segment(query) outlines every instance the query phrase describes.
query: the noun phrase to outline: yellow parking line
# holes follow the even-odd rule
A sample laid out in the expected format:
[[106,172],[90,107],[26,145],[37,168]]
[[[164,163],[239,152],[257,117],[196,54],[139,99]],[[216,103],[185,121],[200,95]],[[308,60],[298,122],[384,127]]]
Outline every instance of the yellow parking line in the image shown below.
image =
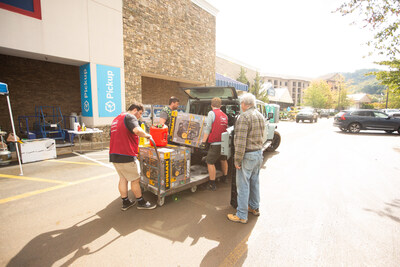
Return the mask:
[[[29,192],[22,194],[2,199],[0,199],[0,204],[3,204],[12,201],[32,196],[62,188],[90,181],[102,178],[113,175],[115,175],[115,172],[111,173],[109,173],[91,177],[73,182],[62,182],[62,184],[51,187],[46,188]],[[40,181],[41,180],[47,180],[47,179],[34,178],[30,178]],[[19,178],[21,177],[15,176]]]
[[70,161],[56,160],[46,160],[51,162],[66,163],[77,164],[88,165],[92,165],[101,166],[101,164],[89,162],[74,162]]
[[234,266],[237,262],[243,255],[248,249],[246,243],[250,237],[251,231],[233,250],[224,260],[219,266]]
[[68,182],[55,180],[40,178],[36,178],[24,176],[18,176],[12,175],[0,174],[0,177],[14,179],[28,180],[35,181],[43,182],[54,183],[64,184],[68,184]]
[[29,192],[22,194],[6,198],[2,199],[0,199],[0,204],[6,203],[12,201],[24,198],[42,193],[65,187],[69,185],[67,184],[63,184],[59,185],[43,189]]

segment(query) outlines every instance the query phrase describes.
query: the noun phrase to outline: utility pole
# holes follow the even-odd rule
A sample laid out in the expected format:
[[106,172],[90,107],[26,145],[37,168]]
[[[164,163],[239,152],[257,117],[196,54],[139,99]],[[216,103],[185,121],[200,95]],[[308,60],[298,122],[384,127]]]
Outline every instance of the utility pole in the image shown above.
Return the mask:
[[387,90],[386,103],[385,109],[389,108],[388,107],[388,103],[389,93],[389,88],[387,85]]
[[340,80],[339,79],[338,93],[338,107],[337,108],[339,112],[340,110],[340,100],[341,86]]

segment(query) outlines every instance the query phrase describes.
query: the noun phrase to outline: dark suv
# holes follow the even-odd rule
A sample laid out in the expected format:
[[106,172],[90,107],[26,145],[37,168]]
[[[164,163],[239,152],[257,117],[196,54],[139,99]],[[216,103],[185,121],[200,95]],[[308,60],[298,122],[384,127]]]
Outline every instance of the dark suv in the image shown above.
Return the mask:
[[341,130],[345,132],[357,133],[361,130],[383,130],[388,133],[393,133],[394,131],[398,131],[400,135],[400,119],[390,117],[386,114],[380,111],[374,110],[364,110],[347,110],[339,112],[334,118],[334,122],[333,125],[337,127]]

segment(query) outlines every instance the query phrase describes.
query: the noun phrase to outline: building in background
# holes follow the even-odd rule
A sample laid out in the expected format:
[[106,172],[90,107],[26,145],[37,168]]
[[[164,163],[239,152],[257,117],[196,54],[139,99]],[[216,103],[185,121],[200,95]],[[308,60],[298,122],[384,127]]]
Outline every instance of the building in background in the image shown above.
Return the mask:
[[229,57],[220,53],[217,53],[216,58],[216,71],[224,76],[228,77],[235,80],[239,77],[241,69],[242,67],[245,70],[247,79],[249,80],[249,90],[254,83],[254,80],[258,71],[262,79],[263,83],[271,83],[273,88],[286,88],[288,91],[292,100],[292,105],[298,106],[302,104],[304,91],[310,85],[311,79],[302,77],[290,76],[271,74],[267,74],[261,73],[259,69]]
[[293,101],[293,106],[300,106],[303,101],[304,90],[310,85],[311,79],[302,77],[291,76],[271,74],[261,74],[264,83],[271,83],[274,88],[287,88]]
[[332,73],[317,78],[320,80],[323,80],[327,82],[327,83],[330,87],[332,92],[340,90],[340,88],[343,83],[345,79],[344,76],[339,73]]
[[363,104],[370,103],[373,101],[371,99],[367,94],[363,93],[359,93],[357,94],[351,94],[347,95],[347,97],[352,103],[350,108],[354,108],[357,109],[361,108]]

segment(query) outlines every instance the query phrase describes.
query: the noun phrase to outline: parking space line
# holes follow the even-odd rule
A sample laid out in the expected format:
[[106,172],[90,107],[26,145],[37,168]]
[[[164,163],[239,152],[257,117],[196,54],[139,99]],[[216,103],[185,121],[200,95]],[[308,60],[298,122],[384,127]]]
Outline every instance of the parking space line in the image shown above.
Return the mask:
[[75,162],[71,161],[57,160],[46,160],[49,162],[65,163],[78,164],[87,165],[91,165],[102,166],[102,165],[98,163],[86,162]]
[[246,244],[251,234],[251,232],[231,251],[231,252],[224,260],[219,266],[234,266],[237,262],[243,255],[248,249],[248,248]]
[[115,170],[114,166],[111,164],[107,164],[94,159],[88,156],[74,152],[72,153],[76,155],[84,158],[99,164],[105,167]]
[[0,177],[14,179],[28,180],[33,181],[46,182],[51,183],[68,184],[68,182],[55,180],[50,179],[38,178],[23,176],[19,176],[3,174],[0,174]]
[[[29,192],[22,194],[2,199],[0,199],[0,204],[3,204],[12,201],[32,196],[62,188],[94,180],[114,175],[117,173],[113,172],[109,173],[91,177],[84,179],[72,182],[58,182],[62,183],[62,184],[51,187],[46,188]],[[38,178],[34,178],[26,177],[31,179],[26,180],[47,181],[55,181],[53,180],[44,179]],[[4,175],[0,174],[1,177],[8,176],[13,176],[11,175]],[[4,177],[7,178],[15,178],[13,177]],[[20,178],[22,177],[14,176]]]

